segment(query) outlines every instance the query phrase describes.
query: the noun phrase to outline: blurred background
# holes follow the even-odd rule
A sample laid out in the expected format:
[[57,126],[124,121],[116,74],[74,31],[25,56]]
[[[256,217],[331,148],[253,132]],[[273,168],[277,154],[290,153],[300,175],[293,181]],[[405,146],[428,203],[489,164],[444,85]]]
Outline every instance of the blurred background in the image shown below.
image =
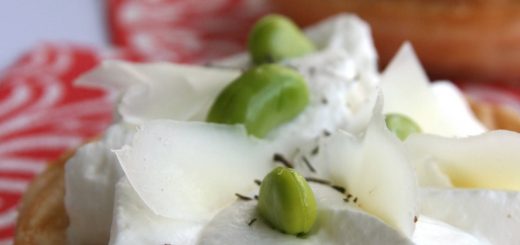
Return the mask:
[[[291,17],[303,27],[334,14],[342,12],[354,12],[370,23],[380,58],[380,64],[383,68],[404,41],[411,41],[430,76],[435,78],[478,81],[495,81],[516,83],[520,78],[520,2],[512,0],[460,0],[456,1],[442,0],[427,1],[423,0],[379,0],[375,1],[353,0],[270,0],[231,1],[215,0],[208,1],[192,0],[189,5],[179,1],[156,0],[152,1],[95,0],[69,0],[39,1],[18,0],[0,2],[0,31],[7,34],[0,43],[0,69],[5,67],[24,51],[44,41],[76,42],[104,49],[115,46],[130,47],[139,50],[141,57],[177,61],[172,52],[163,55],[154,51],[152,45],[170,49],[182,42],[194,40],[193,44],[187,48],[193,49],[199,42],[187,28],[201,28],[207,31],[204,35],[219,35],[216,31],[229,34],[238,39],[245,38],[228,31],[240,25],[230,22],[231,18],[244,19],[237,13],[226,19],[221,18],[211,22],[199,21],[200,26],[175,24],[176,19],[195,17],[205,12],[212,14],[221,11],[243,11],[244,15],[255,16],[271,11],[281,12]],[[240,51],[239,45],[215,44],[221,41],[214,36],[211,45],[217,45],[228,53]],[[150,31],[137,30],[144,25],[151,27]],[[220,53],[212,53],[207,57],[221,57]],[[141,32],[133,37],[129,30]],[[229,3],[234,4],[234,9],[229,7]],[[243,29],[247,22],[237,29]],[[194,61],[180,59],[187,62]]]
[[72,42],[78,42],[83,43],[97,47],[108,47],[108,36],[106,30],[104,1],[100,0],[61,0],[43,1],[18,0],[14,1],[0,1],[0,33],[3,33],[0,45],[0,69],[4,69],[24,52],[37,45],[43,42],[55,41]]
[[469,79],[473,81],[495,81],[518,83],[520,79],[520,1],[508,0],[399,0],[377,0],[373,1],[359,0],[272,0],[277,10],[291,16],[302,25],[310,24],[327,16],[345,11],[354,12],[370,23],[377,49],[381,59],[380,63],[383,67],[395,53],[398,47],[406,40],[411,42],[431,77],[445,79]]

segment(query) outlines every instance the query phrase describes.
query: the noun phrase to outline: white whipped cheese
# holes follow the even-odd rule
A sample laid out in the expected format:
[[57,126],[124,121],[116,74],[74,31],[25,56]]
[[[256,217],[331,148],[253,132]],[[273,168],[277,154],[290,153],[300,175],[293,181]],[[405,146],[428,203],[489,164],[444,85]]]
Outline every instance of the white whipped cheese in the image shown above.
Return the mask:
[[[348,204],[344,202],[342,194],[327,186],[311,183],[310,185],[315,194],[318,207],[318,220],[313,230],[304,238],[299,238],[295,236],[284,234],[269,227],[260,217],[256,209],[256,201],[238,201],[221,212],[203,229],[200,238],[199,244],[209,245],[226,244],[256,244],[260,245],[265,244],[343,244],[413,244],[410,240],[383,223],[380,219],[363,212],[352,203]],[[249,225],[253,219],[257,220]]]
[[310,103],[302,113],[291,122],[277,128],[268,134],[267,138],[276,143],[281,151],[290,155],[294,153],[298,146],[307,145],[326,132],[333,132],[339,129],[344,129],[350,132],[363,132],[372,116],[373,107],[377,93],[377,79],[365,78],[361,75],[363,71],[357,68],[349,53],[342,49],[327,49],[320,52],[298,59],[286,61],[286,64],[298,70],[308,82],[310,98]]
[[[158,215],[151,211],[129,183],[126,178],[122,178],[117,184],[115,192],[115,198],[114,219],[112,223],[112,229],[109,244],[125,245],[136,244],[182,244],[184,245],[195,244],[198,239],[198,235],[203,227],[203,222],[175,220]],[[97,244],[107,244],[108,240],[102,243]]]
[[78,148],[74,155],[67,161],[65,169],[65,205],[68,215],[70,224],[67,230],[67,237],[69,244],[102,244],[107,242],[110,235],[110,228],[114,196],[114,186],[120,178],[124,175],[116,158],[111,149],[119,148],[130,141],[134,130],[126,127],[120,124],[116,124],[109,128],[101,140],[86,144]]
[[[360,132],[365,129],[372,114],[372,105],[375,101],[378,79],[376,53],[372,43],[369,26],[354,15],[339,15],[308,29],[306,33],[320,50],[305,57],[289,60],[285,64],[298,70],[309,84],[310,101],[309,106],[296,119],[272,132],[266,137],[277,142],[283,153],[293,154],[297,146],[314,140],[325,131],[333,131],[339,128]],[[243,55],[221,62],[217,67],[226,66],[226,69],[160,63],[154,64],[135,64],[111,61],[105,62],[95,70],[81,77],[76,83],[83,85],[113,88],[124,91],[117,109],[123,121],[132,124],[139,124],[152,119],[166,119],[204,121],[211,105],[221,90],[240,74],[240,69],[248,68],[249,62]]]
[[416,224],[416,229],[413,235],[412,239],[415,244],[426,245],[441,245],[446,244],[469,245],[492,245],[488,241],[484,239],[480,239],[464,231],[453,226],[438,220],[433,219],[423,215],[420,215]]
[[[252,183],[258,173],[267,172],[274,164],[268,159],[272,154],[266,141],[256,140],[234,126],[161,120],[144,123],[136,134],[131,145],[117,152],[118,156],[129,181],[125,178],[118,184],[110,244],[171,243],[196,244],[379,244],[384,241],[390,244],[410,244],[414,225],[416,190],[415,178],[401,145],[385,128],[380,114],[378,120],[372,122],[362,142],[342,132],[331,135],[321,147],[321,152],[326,152],[316,169],[318,176],[333,175],[332,183],[346,187],[347,193],[342,193],[328,185],[311,184],[318,202],[318,220],[314,228],[305,239],[283,234],[270,228],[257,213],[255,200],[246,201],[237,199],[233,193],[240,193],[252,197],[258,192],[258,187]],[[434,231],[440,230],[457,241],[478,241],[475,237],[436,220],[433,224],[423,225],[417,239],[432,235]],[[214,149],[197,154],[211,143],[213,138],[219,138],[219,145],[213,144]],[[307,166],[295,166],[300,173]],[[354,194],[349,201],[344,201],[348,194]],[[349,149],[345,154],[337,151],[341,149]],[[385,146],[384,152],[377,149]],[[264,170],[250,171],[259,168]]]
[[348,54],[350,60],[355,64],[354,69],[347,67],[343,67],[343,70],[337,70],[331,72],[335,73],[340,73],[354,75],[358,72],[363,79],[371,80],[378,76],[377,63],[377,53],[374,47],[369,25],[358,17],[351,14],[340,14],[324,20],[317,24],[306,29],[305,33],[320,50],[341,50]]
[[[369,121],[372,108],[360,106],[377,78],[376,56],[368,26],[356,17],[347,15],[309,29],[309,34],[324,51],[305,58],[290,61],[305,75],[309,83],[312,101],[310,108],[289,127],[301,140],[310,141],[321,135],[324,130],[334,131],[348,120],[347,125],[364,125],[356,121]],[[211,104],[221,90],[241,73],[238,69],[221,69],[169,64],[165,63],[151,64],[136,64],[113,61],[107,61],[97,68],[79,78],[77,84],[85,86],[96,86],[121,91],[121,98],[116,109],[121,120],[124,124],[137,125],[152,119],[169,119],[203,121]],[[106,243],[110,224],[114,186],[121,176],[120,171],[96,171],[96,175],[87,175],[95,169],[113,168],[114,158],[102,156],[112,154],[110,150],[118,148],[122,145],[107,145],[103,143],[96,143],[100,153],[90,152],[83,157],[75,157],[66,170],[68,194],[67,208],[71,222],[68,235],[71,241],[80,241],[96,243]],[[287,153],[293,151],[297,144],[303,142],[293,141],[286,129],[270,135],[271,138],[286,139],[280,140],[279,147],[285,147]],[[88,217],[100,220],[94,229],[86,228]],[[250,61],[238,58],[233,61],[235,67],[245,67]],[[320,66],[336,68],[312,73],[311,69],[322,69],[314,64],[318,59]],[[91,200],[103,200],[96,203],[83,201],[86,192]],[[87,156],[100,156],[100,161],[94,163]],[[363,120],[353,119],[352,115],[360,115]],[[305,131],[301,128],[312,128],[315,130]],[[324,105],[322,99],[330,100]],[[344,35],[342,31],[347,31],[350,35]],[[365,110],[364,114],[356,111]],[[319,77],[314,78],[311,73]],[[345,103],[351,107],[344,107]]]
[[[211,104],[225,86],[241,73],[238,69],[222,69],[161,63],[140,65],[121,62],[108,62],[79,79],[78,83],[90,86],[102,86],[119,89],[122,93],[117,109],[123,123],[131,126],[127,135],[131,135],[136,126],[140,129],[132,144],[117,152],[125,173],[124,179],[110,152],[129,142],[126,138],[121,144],[96,143],[97,150],[86,150],[67,165],[68,211],[71,223],[68,233],[70,244],[84,243],[107,244],[108,227],[112,226],[110,244],[194,244],[200,241],[207,244],[226,238],[227,233],[242,237],[243,228],[231,224],[243,224],[243,215],[254,213],[253,203],[236,203],[235,193],[254,194],[257,187],[253,183],[253,179],[261,179],[274,164],[271,160],[274,149],[292,160],[300,172],[327,179],[344,186],[358,198],[358,206],[340,201],[341,209],[324,199],[320,213],[321,227],[308,244],[321,244],[321,240],[335,244],[343,244],[347,233],[352,243],[377,244],[385,239],[400,244],[407,244],[414,231],[417,189],[415,175],[400,142],[388,132],[384,126],[380,109],[374,109],[378,93],[379,78],[376,53],[372,43],[369,26],[353,15],[340,15],[311,28],[305,33],[321,48],[319,52],[284,62],[300,72],[307,80],[311,96],[310,105],[294,120],[274,130],[262,141],[246,137],[244,132],[235,127],[183,121],[204,121]],[[426,132],[452,136],[465,136],[479,133],[484,130],[476,124],[468,131],[464,124],[473,120],[459,91],[448,85],[430,86],[419,65],[406,49],[387,70],[383,78],[384,112],[400,112],[416,119]],[[434,221],[434,225],[418,226],[422,229],[440,229],[449,234],[469,241],[475,238],[456,228]],[[317,147],[321,153],[314,156],[317,173],[309,173],[301,158]],[[263,242],[259,234],[273,234],[259,219],[256,225],[264,228],[257,233],[248,233],[254,241]],[[238,68],[247,66],[250,62],[242,57],[224,64],[232,64]],[[277,241],[296,238],[279,234],[271,237]],[[437,168],[439,176],[447,182],[452,181]],[[426,97],[415,96],[413,87]],[[91,200],[102,200],[97,203],[82,201],[87,197]],[[152,121],[156,119],[172,119],[176,121]],[[91,220],[96,220],[96,228],[92,229]],[[92,162],[92,158],[100,158],[91,166]],[[103,167],[110,170],[94,171]],[[421,112],[422,105],[429,109]]]
[[[252,196],[259,191],[254,179],[261,179],[274,166],[272,145],[265,141],[249,137],[244,130],[234,126],[200,123],[159,120],[145,123],[141,126],[130,145],[116,152],[128,180],[133,188],[117,189],[122,197],[117,197],[111,241],[124,241],[129,228],[133,230],[129,233],[141,240],[150,235],[139,225],[126,225],[134,222],[156,224],[142,219],[150,217],[150,213],[161,217],[160,222],[172,221],[167,227],[174,227],[184,223],[203,225],[203,234],[185,233],[181,230],[168,231],[172,237],[200,236],[202,244],[227,244],[232,240],[252,242],[266,233],[278,234],[265,239],[278,243],[289,239],[295,243],[302,242],[300,238],[284,235],[267,227],[263,220],[258,220],[259,234],[254,229],[242,235],[243,241],[238,236],[249,227],[243,219],[256,218],[250,215],[256,212],[256,201],[250,201],[251,205],[230,204],[238,202],[235,193],[243,193]],[[349,202],[343,200],[348,197],[329,186],[314,185],[320,209],[316,231],[303,241],[307,244],[321,244],[329,240],[336,244],[346,240],[346,236],[354,236],[353,244],[362,240],[376,244],[386,238],[404,245],[413,231],[416,202],[416,188],[415,177],[403,151],[387,130],[380,115],[378,122],[369,128],[363,143],[356,143],[357,139],[338,131],[339,136],[332,135],[329,143],[322,146],[322,151],[335,154],[338,158],[328,155],[316,169],[324,174],[337,170],[333,183],[345,186],[349,194],[354,195]],[[129,203],[127,197],[133,195],[124,192],[136,192],[149,210],[146,215],[132,214],[127,210],[136,210],[135,204]],[[350,149],[350,155],[341,157],[337,149]],[[384,145],[388,149],[380,154],[369,154]],[[341,227],[352,228],[348,233],[338,232]],[[385,168],[387,171],[374,171],[373,168]],[[376,230],[380,233],[378,237],[371,234]],[[304,166],[295,166],[302,173]],[[363,155],[360,161],[355,161],[358,155]],[[256,244],[262,244],[263,240],[259,240]],[[197,240],[193,237],[187,240]]]
[[427,188],[421,191],[420,205],[421,213],[428,216],[450,224],[473,235],[475,237],[482,241],[487,241],[491,244],[497,244],[510,245],[517,244],[520,240],[520,234],[518,231],[520,228],[520,193],[516,192],[476,189],[449,189]]

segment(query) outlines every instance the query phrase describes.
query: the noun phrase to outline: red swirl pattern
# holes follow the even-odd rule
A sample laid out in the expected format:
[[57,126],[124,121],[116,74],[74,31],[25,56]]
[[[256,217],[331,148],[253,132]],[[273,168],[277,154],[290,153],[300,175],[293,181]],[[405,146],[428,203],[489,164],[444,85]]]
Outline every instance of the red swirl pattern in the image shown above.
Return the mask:
[[13,228],[16,218],[16,208],[23,192],[32,179],[43,169],[50,160],[58,158],[64,151],[78,146],[87,139],[99,134],[111,121],[111,108],[112,102],[110,94],[104,91],[80,88],[73,86],[73,80],[79,75],[96,65],[100,59],[94,50],[79,46],[44,44],[35,48],[22,57],[10,68],[6,71],[0,79],[0,243],[10,241],[13,234]]
[[[95,90],[75,87],[73,82],[76,77],[92,68],[104,58],[108,57],[136,61],[146,61],[163,60],[187,63],[199,63],[218,58],[242,51],[245,45],[247,32],[254,21],[269,10],[265,3],[260,0],[107,0],[107,7],[109,14],[108,24],[112,34],[113,50],[105,52],[77,45],[53,44],[43,44],[31,50],[0,75],[0,244],[11,244],[17,214],[16,209],[22,194],[32,179],[43,170],[48,162],[56,158],[66,150],[74,148],[86,140],[100,134],[111,122],[113,95],[106,91]],[[471,94],[484,99],[513,104],[520,110],[520,92],[511,90],[507,87],[487,86],[473,86],[468,83],[462,87]]]
[[143,1],[139,0],[109,0],[110,15],[109,22],[112,32],[112,39],[115,45],[133,50],[140,59],[149,61],[158,60],[165,60],[186,63],[199,63],[237,53],[243,50],[249,28],[259,17],[268,11],[267,5],[261,0],[174,0]]

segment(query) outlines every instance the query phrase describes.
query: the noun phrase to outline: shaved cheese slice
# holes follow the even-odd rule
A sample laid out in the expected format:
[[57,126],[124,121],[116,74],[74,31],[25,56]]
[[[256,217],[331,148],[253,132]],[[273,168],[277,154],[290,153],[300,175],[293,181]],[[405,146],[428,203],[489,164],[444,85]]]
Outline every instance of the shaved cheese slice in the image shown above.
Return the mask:
[[[411,161],[417,168],[421,185],[426,186],[446,186],[441,183],[432,183],[425,180],[433,174],[437,175],[442,172],[450,181],[455,187],[499,189],[520,191],[520,151],[517,149],[520,144],[520,134],[509,131],[493,131],[481,135],[466,138],[456,139],[430,135],[412,135],[405,141]],[[433,173],[427,170],[432,163],[439,171]]]
[[[200,236],[199,244],[203,245],[224,244],[235,245],[249,244],[253,245],[274,244],[336,244],[340,245],[349,244],[414,244],[398,232],[386,225],[378,219],[344,202],[341,194],[329,187],[317,185],[311,185],[316,196],[318,207],[318,219],[312,231],[303,238],[285,234],[271,228],[257,213],[256,202],[250,202],[238,201],[218,214],[203,230]],[[256,218],[255,222],[249,223]]]
[[[473,235],[481,240],[486,240],[493,244],[517,244],[520,239],[520,199],[520,193],[516,192],[512,192],[485,190],[477,190],[425,188],[420,191],[420,206],[421,214],[440,220],[458,228]],[[450,244],[460,244],[451,241]]]
[[400,113],[408,116],[418,123],[421,128],[424,132],[446,136],[461,136],[476,135],[485,131],[485,129],[472,114],[468,105],[464,98],[457,88],[444,82],[438,85],[431,85],[414,52],[410,43],[405,43],[381,76],[381,87],[385,100],[384,109],[384,113]]
[[417,185],[414,171],[408,162],[401,142],[391,133],[387,129],[381,114],[376,113],[363,138],[359,139],[345,133],[340,132],[333,135],[322,143],[316,166],[316,172],[320,175],[336,184],[345,186],[348,192],[358,198],[357,204],[364,210],[378,217],[391,226],[406,235],[410,236],[414,229],[414,217],[416,213],[416,205]]
[[[449,177],[440,167],[437,161],[431,157],[427,157],[420,160],[424,161],[419,164],[415,164],[416,175],[420,186],[437,187],[453,187],[453,183]],[[413,161],[418,163],[418,160]]]
[[445,81],[438,81],[431,84],[431,89],[436,99],[440,118],[444,120],[447,128],[449,127],[454,136],[466,136],[477,135],[487,131],[485,127],[476,117],[470,107],[464,95],[453,83]]
[[255,187],[254,180],[263,178],[273,166],[271,159],[273,155],[273,151],[269,145],[254,138],[248,137],[243,127],[222,125],[194,122],[182,122],[163,120],[158,120],[143,124],[135,135],[132,145],[115,152],[130,183],[149,208],[156,214],[170,218],[190,220],[208,220],[221,209],[230,204],[236,199],[235,193],[244,193]]
[[75,83],[86,86],[101,86],[116,89],[124,92],[118,107],[118,111],[126,123],[139,124],[152,119],[199,120],[204,120],[211,105],[222,89],[240,74],[240,70],[207,68],[198,66],[181,65],[168,63],[142,64],[134,64],[126,62],[107,61],[93,71],[79,78]]
[[102,139],[88,143],[76,149],[75,153],[67,162],[65,166],[65,192],[64,203],[69,221],[67,229],[67,237],[69,244],[106,244],[110,235],[110,226],[112,222],[111,218],[114,205],[114,194],[115,184],[123,175],[121,168],[115,156],[110,149],[122,147],[126,143],[131,141],[133,134],[133,129],[127,128],[120,124],[116,124],[107,129]]
[[430,89],[429,85],[429,81],[418,60],[410,44],[405,43],[382,74],[381,79],[381,87],[385,100],[383,109],[384,113],[400,113],[408,116],[415,120],[425,132],[431,132],[436,133],[436,126],[439,120],[435,103],[435,98]]

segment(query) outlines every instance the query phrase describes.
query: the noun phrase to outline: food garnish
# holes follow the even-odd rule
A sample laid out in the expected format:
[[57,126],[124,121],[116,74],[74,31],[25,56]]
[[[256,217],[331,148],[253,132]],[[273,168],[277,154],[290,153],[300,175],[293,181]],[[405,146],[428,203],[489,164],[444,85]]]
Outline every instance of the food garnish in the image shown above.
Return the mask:
[[282,124],[291,120],[303,111],[309,102],[309,94],[305,80],[298,72],[280,65],[272,64],[266,64],[250,69],[235,80],[222,91],[211,108],[207,118],[208,122],[228,124],[244,124],[249,134],[261,138],[265,136],[274,128]]
[[254,26],[249,35],[248,47],[252,60],[256,64],[278,62],[285,59],[297,57],[313,52],[315,48],[313,44],[291,20],[281,15],[268,15],[257,22]]
[[390,113],[392,114],[387,114],[385,117],[385,121],[387,126],[389,130],[395,134],[400,140],[404,140],[411,134],[415,133],[419,133],[421,132],[421,128],[412,119],[405,115],[396,113]]
[[315,223],[317,216],[317,204],[312,190],[304,178],[293,169],[282,167],[277,167],[268,174],[261,183],[258,205],[259,212],[266,221],[274,228],[288,234],[297,235],[302,235],[308,233]]

